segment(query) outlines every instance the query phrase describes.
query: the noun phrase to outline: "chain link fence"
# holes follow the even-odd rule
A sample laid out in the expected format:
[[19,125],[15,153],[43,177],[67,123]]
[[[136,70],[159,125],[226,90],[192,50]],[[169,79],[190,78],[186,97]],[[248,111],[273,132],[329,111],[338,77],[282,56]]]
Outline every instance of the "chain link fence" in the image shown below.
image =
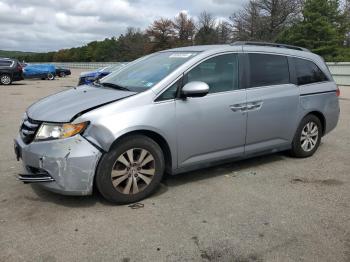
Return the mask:
[[52,64],[56,66],[59,66],[72,69],[96,69],[106,67],[112,65],[122,64],[126,64],[128,62],[53,62],[49,64]]

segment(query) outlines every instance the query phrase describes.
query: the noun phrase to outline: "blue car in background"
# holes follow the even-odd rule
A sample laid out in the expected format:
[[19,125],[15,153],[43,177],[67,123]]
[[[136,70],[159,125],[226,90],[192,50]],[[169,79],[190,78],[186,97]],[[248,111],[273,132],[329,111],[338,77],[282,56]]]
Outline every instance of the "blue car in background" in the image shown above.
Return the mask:
[[36,78],[43,79],[54,80],[56,75],[56,68],[54,65],[50,64],[27,64],[23,69],[23,75],[25,79],[31,79]]
[[97,71],[83,72],[80,75],[78,86],[79,85],[90,84],[97,80],[102,78],[115,71],[121,68],[126,64],[124,63],[118,63],[120,64],[115,64],[102,68],[95,70]]

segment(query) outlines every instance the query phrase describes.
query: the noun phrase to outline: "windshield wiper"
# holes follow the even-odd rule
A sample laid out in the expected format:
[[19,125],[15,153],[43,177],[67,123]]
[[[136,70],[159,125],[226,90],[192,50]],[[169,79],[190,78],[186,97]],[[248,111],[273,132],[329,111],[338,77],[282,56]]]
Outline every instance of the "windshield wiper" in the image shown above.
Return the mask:
[[110,87],[114,89],[122,90],[127,91],[132,91],[127,88],[113,83],[103,82],[99,82],[97,83],[103,86]]
[[98,78],[97,80],[95,80],[92,84],[96,86],[102,86],[101,82],[100,82]]

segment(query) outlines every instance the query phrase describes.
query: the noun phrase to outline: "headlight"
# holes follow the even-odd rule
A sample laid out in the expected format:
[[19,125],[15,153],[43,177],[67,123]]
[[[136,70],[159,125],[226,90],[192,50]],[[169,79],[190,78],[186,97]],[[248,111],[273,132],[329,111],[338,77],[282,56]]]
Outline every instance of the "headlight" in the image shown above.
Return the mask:
[[24,121],[28,119],[28,118],[26,111],[23,115],[21,120],[21,124],[19,125],[22,125]]
[[88,124],[88,122],[82,122],[84,123],[74,124],[67,123],[63,124],[59,124],[43,123],[40,127],[36,135],[35,140],[39,141],[42,140],[48,140],[61,139],[71,137],[75,135],[84,131]]

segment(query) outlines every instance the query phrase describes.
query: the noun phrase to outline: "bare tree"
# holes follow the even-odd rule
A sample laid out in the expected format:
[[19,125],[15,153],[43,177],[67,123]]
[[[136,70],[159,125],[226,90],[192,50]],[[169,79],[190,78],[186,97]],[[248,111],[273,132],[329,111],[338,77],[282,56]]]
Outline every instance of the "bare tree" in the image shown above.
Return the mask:
[[202,12],[198,18],[197,31],[198,29],[195,39],[196,44],[213,44],[217,43],[216,21],[216,18],[211,14],[204,11],[205,12]]
[[154,44],[154,50],[159,50],[172,47],[173,43],[173,40],[175,36],[174,26],[173,22],[169,19],[165,18],[160,18],[159,20],[155,20],[150,27],[146,30],[146,34],[150,37],[151,42],[155,43]]
[[216,19],[212,14],[205,11],[201,13],[200,14],[198,18],[198,24],[199,28],[197,29],[203,28],[210,29],[214,29],[216,24]]
[[235,38],[239,40],[261,40],[274,41],[280,32],[293,22],[300,14],[302,4],[303,0],[250,0],[250,2],[241,10],[231,15],[230,18],[235,29]]
[[221,44],[231,43],[232,41],[232,28],[229,22],[226,21],[222,21],[218,24],[217,29],[218,43]]
[[243,9],[231,15],[229,19],[231,20],[234,33],[234,40],[257,40],[261,38],[262,24],[261,26],[262,19],[260,13],[260,9],[256,1],[251,1],[243,7]]
[[189,18],[187,14],[183,12],[180,12],[174,19],[173,25],[180,45],[184,45],[191,44],[193,41],[194,36],[195,32],[195,26],[194,22],[192,18]]
[[281,31],[295,19],[301,10],[300,4],[300,0],[260,0],[256,2],[260,10],[261,16],[263,17],[264,27],[266,31],[264,35],[266,39],[270,39],[274,40]]

